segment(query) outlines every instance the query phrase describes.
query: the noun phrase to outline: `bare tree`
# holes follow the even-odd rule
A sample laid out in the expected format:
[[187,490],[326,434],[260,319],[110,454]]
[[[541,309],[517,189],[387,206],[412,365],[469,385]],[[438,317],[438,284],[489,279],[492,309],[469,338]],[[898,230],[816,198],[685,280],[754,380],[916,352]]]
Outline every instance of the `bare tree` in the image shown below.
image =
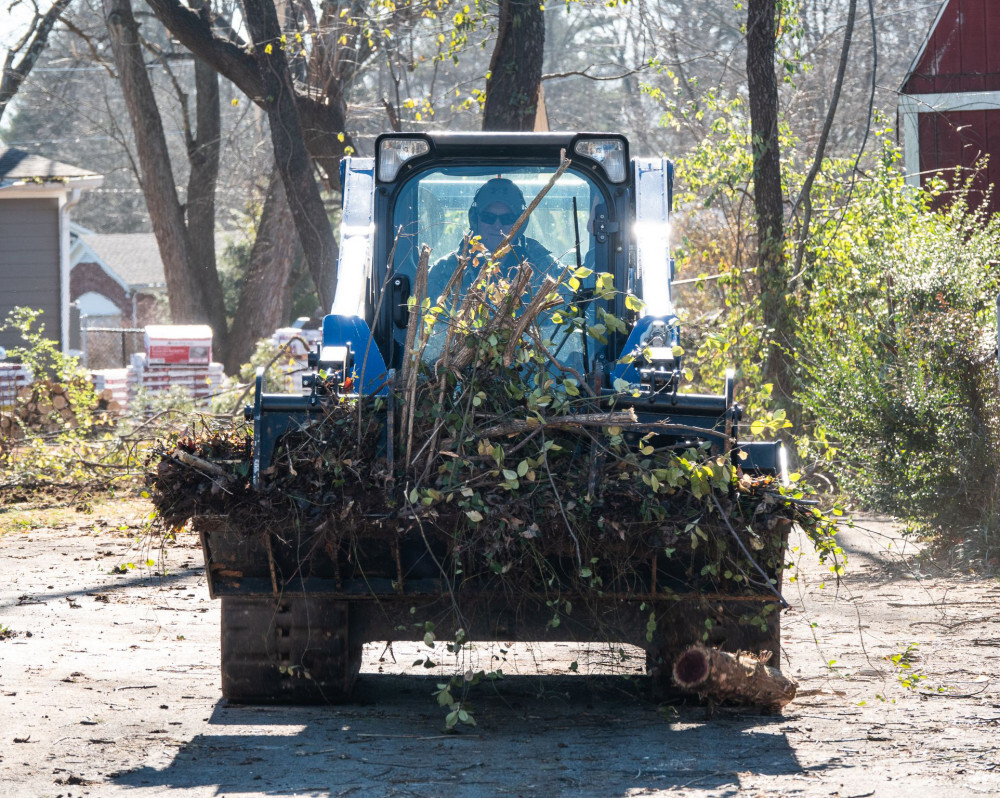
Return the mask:
[[187,129],[189,155],[193,157],[188,194],[198,205],[186,210],[179,200],[160,114],[146,68],[138,26],[129,0],[104,0],[104,10],[120,84],[129,114],[136,143],[142,188],[164,267],[172,319],[176,322],[209,322],[216,334],[216,349],[224,353],[226,348],[226,319],[221,287],[214,261],[214,211],[207,222],[198,215],[214,210],[214,192],[218,166],[219,117],[217,76],[209,70],[198,71],[199,91],[197,110],[199,128],[196,135]]
[[295,230],[279,172],[274,168],[270,178],[239,296],[229,335],[230,344],[225,363],[227,373],[235,373],[240,365],[248,360],[254,349],[255,342],[271,333],[285,322],[286,288],[292,269],[296,247]]
[[268,116],[276,165],[281,175],[288,203],[313,280],[324,308],[332,307],[336,281],[336,262],[337,248],[330,223],[315,179],[304,140],[295,90],[282,42],[282,33],[273,2],[269,0],[243,0],[245,18],[253,39],[254,52],[263,90],[263,104]]
[[0,81],[0,120],[8,106],[35,65],[47,45],[49,36],[55,24],[72,0],[56,0],[43,15],[36,4],[34,14],[26,32],[6,54]]

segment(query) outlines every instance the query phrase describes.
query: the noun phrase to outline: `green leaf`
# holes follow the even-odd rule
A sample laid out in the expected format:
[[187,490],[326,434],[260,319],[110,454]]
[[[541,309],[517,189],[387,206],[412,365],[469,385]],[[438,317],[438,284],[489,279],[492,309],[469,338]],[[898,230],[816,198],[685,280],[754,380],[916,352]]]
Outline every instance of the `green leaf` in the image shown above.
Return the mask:
[[477,523],[481,522],[483,519],[483,515],[479,511],[475,510],[470,510],[465,512],[470,521]]
[[518,478],[518,473],[514,471],[508,469],[504,469],[503,474],[504,478],[508,481],[516,481]]
[[524,477],[527,473],[529,469],[529,464],[527,460],[523,460],[517,465],[517,470],[516,477]]

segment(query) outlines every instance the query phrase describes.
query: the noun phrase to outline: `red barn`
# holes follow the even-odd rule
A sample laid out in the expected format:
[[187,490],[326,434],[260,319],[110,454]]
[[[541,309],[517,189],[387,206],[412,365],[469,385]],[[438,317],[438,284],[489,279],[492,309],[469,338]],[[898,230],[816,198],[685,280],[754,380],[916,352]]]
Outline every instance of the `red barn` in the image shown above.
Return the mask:
[[990,183],[995,187],[989,205],[991,212],[1000,211],[1000,0],[945,0],[902,85],[899,107],[907,181],[913,185],[919,185],[937,172],[962,167],[973,167],[982,156],[991,156],[987,170],[976,178],[976,190],[982,193]]

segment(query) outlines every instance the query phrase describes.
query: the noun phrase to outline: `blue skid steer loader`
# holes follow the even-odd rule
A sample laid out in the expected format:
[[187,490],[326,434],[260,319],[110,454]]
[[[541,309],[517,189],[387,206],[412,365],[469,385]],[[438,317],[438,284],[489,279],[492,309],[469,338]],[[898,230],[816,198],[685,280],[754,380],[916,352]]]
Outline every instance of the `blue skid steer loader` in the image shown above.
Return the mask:
[[[623,323],[601,335],[580,334],[558,347],[555,356],[588,382],[600,402],[619,411],[631,409],[640,422],[670,422],[672,433],[658,437],[657,446],[710,449],[734,460],[744,472],[780,476],[784,468],[781,443],[740,441],[740,406],[734,401],[731,371],[719,396],[681,392],[680,330],[671,296],[672,264],[670,253],[672,164],[664,158],[630,158],[628,141],[621,135],[589,133],[384,133],[375,142],[375,158],[349,157],[342,164],[343,210],[336,298],[322,325],[322,342],[312,354],[301,394],[265,393],[263,373],[258,373],[253,404],[245,409],[253,430],[253,484],[263,485],[282,437],[305,426],[329,403],[351,396],[380,397],[393,409],[393,377],[403,364],[421,247],[427,245],[438,258],[428,272],[428,293],[447,282],[456,258],[440,257],[469,243],[470,228],[491,249],[489,225],[509,226],[511,218],[530,212],[516,242],[535,266],[581,265],[594,274],[609,273],[619,291],[590,294],[587,301]],[[599,597],[555,627],[545,602],[524,597],[515,605],[473,586],[450,583],[439,573],[402,567],[398,550],[364,569],[303,572],[277,555],[270,540],[229,530],[223,517],[198,519],[212,596],[222,599],[222,689],[227,699],[240,702],[327,702],[349,698],[366,642],[424,638],[424,628],[412,622],[414,615],[432,617],[456,601],[462,606],[466,640],[616,640],[644,647],[654,683],[666,688],[671,658],[697,640],[733,651],[770,650],[778,663],[779,622],[774,589],[733,596],[696,586],[684,592],[652,549],[646,562],[635,564],[633,585],[608,585]],[[571,162],[534,208],[527,206],[550,182],[566,158]],[[761,621],[748,625],[737,620],[756,612]],[[781,582],[779,566],[770,574],[772,586]]]

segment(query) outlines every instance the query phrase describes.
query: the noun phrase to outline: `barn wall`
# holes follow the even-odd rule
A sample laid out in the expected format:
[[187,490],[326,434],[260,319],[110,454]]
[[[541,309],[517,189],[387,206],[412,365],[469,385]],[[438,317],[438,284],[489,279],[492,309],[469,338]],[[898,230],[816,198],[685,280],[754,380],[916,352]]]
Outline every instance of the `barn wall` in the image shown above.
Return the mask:
[[[977,111],[952,111],[937,113],[920,114],[919,123],[921,180],[924,185],[937,170],[952,170],[957,166],[972,169],[980,158],[989,153],[993,153],[987,168],[976,174],[973,180],[972,205],[980,205],[989,184],[1000,187],[1000,110],[981,110]],[[992,212],[1000,211],[1000,200],[995,191],[989,199],[988,209]],[[971,174],[967,173],[956,180],[952,175],[948,176],[949,181],[954,187]]]
[[[14,307],[25,306],[44,311],[41,318],[47,337],[61,341],[60,281],[60,246],[59,203],[57,199],[19,199],[0,200],[0,323]],[[19,335],[11,332],[0,332],[0,346],[7,347],[23,345]]]
[[907,94],[964,92],[973,91],[1000,91],[1000,3],[995,0],[950,0],[932,33],[920,58],[903,87],[903,92]]

